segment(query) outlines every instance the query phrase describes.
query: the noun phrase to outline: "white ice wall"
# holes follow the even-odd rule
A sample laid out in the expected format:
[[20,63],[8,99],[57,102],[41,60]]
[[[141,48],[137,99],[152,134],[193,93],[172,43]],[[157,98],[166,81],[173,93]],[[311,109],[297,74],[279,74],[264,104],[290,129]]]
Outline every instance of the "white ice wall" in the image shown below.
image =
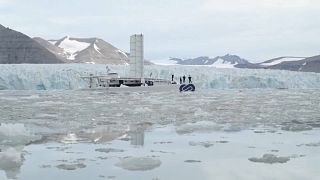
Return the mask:
[[[150,66],[145,66],[144,76],[147,77],[152,73],[152,77],[157,78],[161,78],[171,80],[171,75],[174,74],[177,82],[179,82],[179,76],[187,75],[191,75],[194,83],[202,83],[204,89],[231,89],[254,88],[287,88],[291,89],[298,88],[320,88],[320,73],[311,73],[262,69],[258,70],[250,69],[220,69],[212,67],[200,66],[187,66],[175,65],[169,66],[154,65]],[[0,89],[19,90],[38,90],[69,89],[78,89],[88,87],[88,82],[82,79],[81,76],[88,76],[89,74],[100,75],[106,75],[106,65],[80,64],[69,64],[47,65],[26,64],[14,65],[2,64],[0,67]],[[113,72],[117,72],[121,77],[128,76],[130,67],[126,65],[107,65]]]
[[143,48],[144,48],[143,41],[143,35],[141,34],[139,35],[135,34],[130,37],[130,77],[137,78],[143,78],[144,72],[144,60],[143,62],[144,57],[144,53]]

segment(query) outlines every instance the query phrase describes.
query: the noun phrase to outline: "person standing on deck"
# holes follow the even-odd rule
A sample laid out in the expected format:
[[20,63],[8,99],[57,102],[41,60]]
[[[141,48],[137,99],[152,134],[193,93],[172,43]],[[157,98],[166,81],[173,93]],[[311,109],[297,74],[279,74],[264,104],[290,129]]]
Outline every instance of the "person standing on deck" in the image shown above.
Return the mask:
[[174,75],[172,73],[172,83],[174,80]]
[[188,76],[189,84],[193,83],[192,82],[192,80],[190,79],[192,79],[190,75]]
[[185,83],[186,76],[184,74],[183,79],[183,83]]
[[180,84],[182,84],[182,78],[180,76]]

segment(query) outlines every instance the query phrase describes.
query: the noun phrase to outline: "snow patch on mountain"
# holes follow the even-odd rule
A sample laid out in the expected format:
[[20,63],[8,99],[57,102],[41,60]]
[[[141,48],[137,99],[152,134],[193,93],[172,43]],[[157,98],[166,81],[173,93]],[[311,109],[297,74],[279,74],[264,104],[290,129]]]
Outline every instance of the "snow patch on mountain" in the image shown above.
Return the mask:
[[225,59],[219,58],[211,65],[210,66],[218,68],[235,68],[235,64],[236,65],[239,63],[232,64],[231,62],[227,61],[223,60]]
[[122,54],[126,57],[128,57],[128,55],[126,53],[119,49],[116,50],[116,51],[121,54]]
[[63,41],[62,40],[58,46],[58,47],[63,48],[66,53],[70,55],[66,58],[69,60],[75,60],[75,55],[76,57],[77,53],[89,47],[90,45],[90,43],[80,42],[75,40],[71,40],[70,37],[67,36]]
[[47,41],[53,45],[55,45],[57,42],[57,40],[49,40]]
[[278,58],[266,61],[262,63],[260,63],[260,65],[265,66],[271,66],[279,64],[283,62],[294,61],[298,61],[306,58],[304,57],[281,57],[279,58]]
[[161,59],[155,60],[152,62],[158,65],[178,65],[177,61],[174,60],[174,58],[171,58],[167,59]]
[[173,58],[158,60],[154,61],[155,64],[162,65],[183,65],[202,66],[208,66],[218,68],[235,68],[236,65],[241,64],[251,64],[246,60],[239,57],[240,56],[226,54],[228,55],[222,56],[218,56],[213,58],[205,56],[201,56],[196,58],[182,59],[177,58]]
[[99,54],[103,54],[100,52],[100,50],[96,44],[94,42],[94,48]]

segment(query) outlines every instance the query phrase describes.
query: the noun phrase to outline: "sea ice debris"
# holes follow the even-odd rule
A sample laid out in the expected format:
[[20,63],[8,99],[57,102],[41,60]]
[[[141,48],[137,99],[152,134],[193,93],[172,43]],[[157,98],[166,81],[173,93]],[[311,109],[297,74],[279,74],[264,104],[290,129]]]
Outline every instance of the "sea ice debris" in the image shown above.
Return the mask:
[[291,159],[288,157],[283,157],[277,156],[273,154],[265,154],[260,158],[255,157],[249,158],[249,161],[260,163],[272,164],[277,163],[285,163],[289,161]]
[[148,157],[127,157],[129,158],[124,158],[118,163],[115,165],[117,166],[130,171],[145,171],[154,169],[160,166],[161,165],[161,161],[160,160]]

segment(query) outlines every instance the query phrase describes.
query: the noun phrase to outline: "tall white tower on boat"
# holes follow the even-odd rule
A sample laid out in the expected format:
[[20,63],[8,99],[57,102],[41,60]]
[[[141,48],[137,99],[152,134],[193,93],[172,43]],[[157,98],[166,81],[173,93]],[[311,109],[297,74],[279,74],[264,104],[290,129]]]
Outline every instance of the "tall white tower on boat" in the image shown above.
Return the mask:
[[143,78],[144,74],[144,50],[143,35],[141,34],[137,34],[130,36],[130,58],[129,56],[130,62],[130,77],[135,78]]

